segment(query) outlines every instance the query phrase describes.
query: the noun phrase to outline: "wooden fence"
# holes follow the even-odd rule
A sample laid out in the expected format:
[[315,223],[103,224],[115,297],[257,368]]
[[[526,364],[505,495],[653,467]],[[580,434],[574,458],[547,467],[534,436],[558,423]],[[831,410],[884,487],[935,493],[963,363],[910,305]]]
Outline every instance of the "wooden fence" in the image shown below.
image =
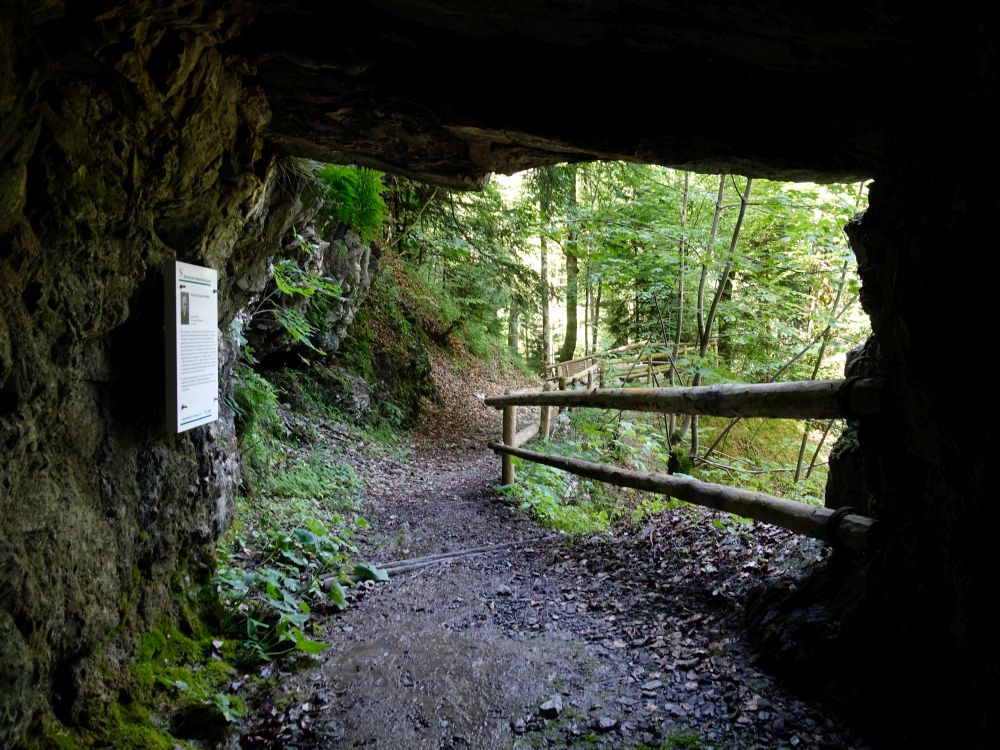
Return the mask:
[[[607,379],[616,378],[624,383],[644,380],[651,386],[660,374],[669,377],[670,369],[677,369],[671,352],[654,350],[648,342],[641,341],[586,356],[545,366],[545,382],[558,383],[560,390],[564,390],[575,383],[586,381],[588,388],[592,388],[595,380],[602,386]],[[677,355],[683,355],[688,351],[688,347],[682,346]]]
[[[666,474],[632,471],[609,465],[541,453],[519,447],[537,435],[548,436],[555,410],[570,407],[594,407],[646,412],[701,414],[720,416],[812,419],[860,418],[882,410],[883,384],[879,379],[860,378],[830,381],[803,381],[763,384],[732,384],[694,387],[567,390],[572,376],[559,375],[560,391],[550,386],[485,399],[487,405],[503,409],[503,441],[489,446],[502,456],[502,483],[511,485],[515,480],[513,457],[548,465],[591,479],[665,495],[718,510],[727,511],[850,548],[863,549],[871,545],[877,526],[876,521],[846,509],[834,510],[773,496]],[[517,432],[517,406],[541,406],[541,422]],[[651,377],[656,360],[647,360]],[[593,362],[576,374],[601,365]]]

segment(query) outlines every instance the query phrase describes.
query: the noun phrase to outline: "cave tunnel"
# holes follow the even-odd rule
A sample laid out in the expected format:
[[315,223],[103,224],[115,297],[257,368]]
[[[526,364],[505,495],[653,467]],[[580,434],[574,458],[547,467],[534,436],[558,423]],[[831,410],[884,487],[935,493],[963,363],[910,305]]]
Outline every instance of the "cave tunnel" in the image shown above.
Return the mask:
[[[223,326],[264,283],[270,249],[289,223],[295,203],[274,186],[281,159],[287,155],[366,165],[446,186],[473,189],[492,173],[568,161],[620,159],[781,179],[839,180],[872,178],[870,208],[848,226],[874,331],[861,368],[886,380],[888,407],[860,424],[860,457],[851,470],[863,473],[884,538],[872,553],[775,603],[783,617],[761,616],[756,630],[778,668],[807,687],[847,701],[902,745],[995,747],[998,659],[990,607],[995,586],[991,516],[997,481],[992,439],[995,397],[976,402],[974,356],[988,340],[990,264],[1000,210],[994,184],[998,150],[997,25],[993,12],[929,3],[870,2],[808,7],[790,1],[558,3],[375,0],[346,6],[295,0],[179,3],[130,0],[122,3],[6,2],[0,10],[0,561],[0,747],[17,741],[37,713],[50,710],[64,722],[85,722],[115,682],[99,665],[129,661],[129,640],[166,610],[177,567],[198,557],[225,526],[235,483],[228,426],[163,438],[144,367],[156,357],[156,267],[172,258],[219,268]],[[818,606],[833,614],[820,629],[802,613]]]

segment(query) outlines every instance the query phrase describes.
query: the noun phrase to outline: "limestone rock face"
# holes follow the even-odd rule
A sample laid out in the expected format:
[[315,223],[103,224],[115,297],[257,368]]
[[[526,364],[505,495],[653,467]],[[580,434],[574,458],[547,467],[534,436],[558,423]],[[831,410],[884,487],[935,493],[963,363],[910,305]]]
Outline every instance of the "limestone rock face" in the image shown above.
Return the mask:
[[[273,281],[268,283],[259,295],[262,299],[273,300],[264,306],[270,308],[276,304],[309,315],[316,331],[310,338],[312,345],[328,354],[337,351],[370,286],[375,267],[375,255],[372,248],[352,231],[342,226],[332,227],[327,238],[321,237],[314,223],[310,222],[303,227],[298,239],[285,242],[283,250],[286,257],[293,259],[302,268],[334,282],[340,287],[340,295],[323,297],[320,307],[310,311],[311,297],[282,294]],[[257,358],[264,359],[276,353],[298,350],[307,354],[306,344],[296,343],[275,318],[266,311],[255,314],[242,331]]]
[[0,747],[6,747],[17,740],[27,725],[35,699],[35,684],[36,678],[32,653],[9,614],[0,609],[0,683],[5,687],[0,693]]
[[[831,450],[829,461],[830,468],[825,493],[825,504],[827,508],[854,507],[860,514],[871,516],[873,512],[871,493],[865,480],[864,455],[858,436],[859,421],[850,420]],[[845,377],[875,377],[879,375],[878,366],[877,341],[873,338],[847,353],[845,368]]]
[[[162,261],[175,258],[219,269],[222,328],[262,285],[269,260],[296,206],[282,188],[260,134],[271,114],[261,90],[244,84],[242,67],[219,48],[239,30],[239,19],[210,4],[74,6],[53,3],[6,5],[0,14],[0,439],[0,570],[0,634],[3,668],[19,676],[0,690],[3,733],[21,728],[30,708],[48,705],[65,722],[83,721],[99,710],[107,689],[100,665],[126,665],[136,632],[156,620],[169,604],[171,578],[179,564],[195,565],[226,524],[238,477],[232,419],[174,437],[163,436]],[[232,361],[233,350],[223,351],[224,367]]]

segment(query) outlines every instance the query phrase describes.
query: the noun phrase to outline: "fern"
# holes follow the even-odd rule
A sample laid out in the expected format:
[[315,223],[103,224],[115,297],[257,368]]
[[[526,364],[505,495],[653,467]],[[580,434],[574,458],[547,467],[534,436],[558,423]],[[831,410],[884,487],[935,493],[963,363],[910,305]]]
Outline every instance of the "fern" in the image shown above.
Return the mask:
[[377,236],[387,215],[387,210],[382,194],[386,189],[382,182],[382,174],[373,170],[362,167],[352,167],[336,165],[326,165],[316,173],[324,185],[326,209],[333,218],[349,227],[359,235],[364,241],[369,242]]

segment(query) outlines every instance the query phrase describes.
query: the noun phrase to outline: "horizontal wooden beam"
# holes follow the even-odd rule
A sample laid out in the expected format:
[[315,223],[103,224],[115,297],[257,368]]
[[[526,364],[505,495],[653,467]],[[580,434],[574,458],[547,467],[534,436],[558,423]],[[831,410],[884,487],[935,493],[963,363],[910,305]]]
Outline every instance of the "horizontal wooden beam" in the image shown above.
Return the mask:
[[546,365],[546,370],[554,369],[561,366],[583,362],[597,358],[604,357],[610,354],[626,351],[639,347],[644,347],[648,345],[649,341],[642,341],[603,351],[583,357]]
[[497,453],[551,466],[581,476],[619,486],[666,495],[691,503],[777,525],[797,533],[856,549],[864,549],[871,545],[877,524],[876,520],[850,513],[832,521],[835,511],[824,507],[810,505],[773,496],[700,481],[691,478],[623,469],[610,465],[596,463],[497,444],[493,444],[489,447]]
[[801,381],[761,384],[727,384],[695,387],[659,388],[598,389],[587,391],[555,391],[485,398],[485,403],[496,408],[512,405],[606,408],[646,412],[676,413],[736,417],[758,417],[810,419],[859,417],[879,412],[882,401],[882,380],[867,378],[829,381]]
[[599,364],[595,364],[574,374],[566,376],[565,380],[568,385],[576,381],[586,379],[589,375],[599,372],[601,367]]
[[[627,372],[618,376],[623,382],[629,382],[649,377],[650,369],[648,365],[641,365],[631,372]],[[673,365],[667,364],[665,365],[660,365],[652,367],[652,372],[655,374],[669,373]]]

